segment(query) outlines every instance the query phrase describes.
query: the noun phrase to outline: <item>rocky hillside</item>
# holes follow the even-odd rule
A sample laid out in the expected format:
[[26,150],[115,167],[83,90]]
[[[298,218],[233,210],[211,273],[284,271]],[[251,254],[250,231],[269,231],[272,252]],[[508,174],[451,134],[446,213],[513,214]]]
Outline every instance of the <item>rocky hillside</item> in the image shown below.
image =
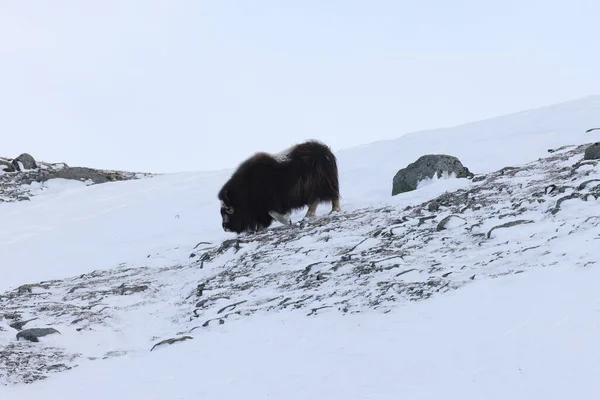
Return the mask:
[[54,281],[32,282],[0,295],[0,384],[11,384],[34,381],[79,365],[129,353],[154,351],[162,346],[182,345],[202,332],[260,312],[297,312],[313,318],[325,313],[359,313],[368,310],[385,313],[408,302],[421,301],[458,289],[474,281],[524,273],[533,268],[549,268],[563,261],[566,253],[572,268],[586,268],[597,265],[600,240],[600,168],[597,157],[592,156],[594,144],[551,149],[547,157],[522,166],[509,166],[488,175],[475,175],[469,188],[445,194],[414,207],[381,206],[349,211],[288,227],[277,227],[262,233],[240,236],[218,244],[200,241],[185,260],[159,268],[132,268],[124,265],[116,269],[102,270]]
[[0,203],[29,200],[33,188],[32,183],[38,183],[42,186],[51,179],[64,179],[85,182],[87,185],[149,177],[153,175],[146,173],[135,173],[122,171],[94,169],[83,167],[72,167],[64,163],[49,163],[37,161],[28,153],[24,153],[13,159],[0,157]]

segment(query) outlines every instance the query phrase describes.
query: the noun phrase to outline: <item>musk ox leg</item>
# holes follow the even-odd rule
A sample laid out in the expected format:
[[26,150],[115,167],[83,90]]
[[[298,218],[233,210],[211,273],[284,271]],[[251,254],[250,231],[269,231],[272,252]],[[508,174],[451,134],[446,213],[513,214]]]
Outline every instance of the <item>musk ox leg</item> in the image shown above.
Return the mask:
[[318,205],[320,201],[317,199],[311,203],[304,218],[305,219],[312,219],[316,218],[316,210]]
[[284,225],[292,225],[291,217],[289,213],[284,215],[285,214],[281,214],[274,211],[270,211],[269,214],[272,218]]
[[339,198],[338,198],[332,201],[332,208],[330,212],[330,214],[334,212],[339,212],[341,211],[340,202]]

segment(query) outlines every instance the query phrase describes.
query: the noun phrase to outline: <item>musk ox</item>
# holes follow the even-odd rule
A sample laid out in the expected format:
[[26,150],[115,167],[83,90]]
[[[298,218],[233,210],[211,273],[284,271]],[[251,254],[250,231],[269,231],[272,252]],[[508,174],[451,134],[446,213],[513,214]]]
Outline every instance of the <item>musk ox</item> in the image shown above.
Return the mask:
[[320,202],[332,202],[331,212],[341,211],[337,162],[336,158],[328,146],[312,140],[297,144],[280,154],[270,154],[263,152],[256,153],[241,164],[218,193],[218,198],[221,202],[222,228],[228,232],[255,232],[269,227],[274,220],[287,225],[291,224],[290,212],[309,206],[305,218],[309,219],[316,217],[316,209]]

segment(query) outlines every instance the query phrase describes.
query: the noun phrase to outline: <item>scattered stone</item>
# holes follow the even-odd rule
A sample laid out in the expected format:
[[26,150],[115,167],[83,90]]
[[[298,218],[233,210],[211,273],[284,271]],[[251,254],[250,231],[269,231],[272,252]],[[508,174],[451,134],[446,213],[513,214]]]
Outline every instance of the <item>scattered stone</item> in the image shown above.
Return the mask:
[[60,332],[53,328],[31,328],[33,329],[28,329],[18,332],[16,336],[17,340],[22,339],[27,340],[31,342],[39,342],[39,338],[56,333],[60,334]]
[[474,175],[462,164],[458,158],[452,156],[440,154],[439,155],[431,154],[422,156],[414,162],[410,164],[405,168],[398,171],[393,180],[392,196],[405,192],[415,190],[420,181],[429,178],[433,178],[435,174],[439,179],[443,173],[454,174],[458,178],[472,178]]
[[150,351],[152,351],[157,347],[159,347],[165,345],[171,345],[177,342],[181,342],[186,340],[193,339],[193,337],[189,336],[182,336],[184,337],[166,339],[156,344],[152,347]]
[[583,194],[576,192],[569,195],[562,197],[558,199],[554,208],[549,211],[553,214],[557,214],[560,209],[561,204],[565,201],[577,198],[581,199]]
[[584,154],[584,160],[596,160],[600,159],[600,142],[596,142],[588,147],[585,151]]
[[571,145],[566,145],[555,149],[548,149],[549,154],[550,153],[553,153],[564,150],[575,146]]
[[426,221],[431,220],[436,218],[436,216],[432,215],[430,216],[428,216],[419,218],[418,227],[425,223]]
[[3,317],[8,320],[9,319],[13,320],[17,319],[21,317],[21,314],[17,313],[5,313],[4,312]]
[[523,224],[529,224],[535,222],[531,220],[516,220],[518,221],[513,221],[503,224],[494,227],[490,229],[487,234],[487,236],[488,240],[491,236],[491,235],[494,230],[503,228],[507,228]]
[[20,294],[29,294],[33,293],[33,288],[41,288],[46,289],[50,288],[46,285],[38,284],[26,284],[19,286],[17,289],[17,293]]
[[114,292],[119,294],[120,295],[126,295],[135,293],[142,292],[148,289],[149,287],[148,285],[144,285],[128,286],[124,283],[114,290]]
[[580,190],[584,190],[588,184],[596,182],[599,182],[600,184],[600,179],[592,179],[581,183],[578,187],[577,189]]
[[462,220],[461,226],[462,225],[466,224],[466,220],[464,218],[457,215],[449,215],[443,219],[439,222],[436,228],[437,232],[446,229],[447,226],[450,221],[459,219]]
[[26,324],[37,319],[38,318],[32,318],[32,319],[21,321],[14,322],[9,325],[10,327],[19,331],[21,331]]
[[201,297],[203,294],[204,289],[205,291],[205,283],[200,283],[202,284],[198,284],[196,291],[196,295],[197,297]]
[[244,300],[226,306],[217,311],[217,314],[219,314],[227,310],[231,311],[235,309],[238,305],[245,303],[248,300]]
[[429,212],[434,212],[439,210],[440,206],[438,202],[434,200],[435,201],[430,202],[427,207]]
[[14,172],[14,168],[11,162],[11,161],[1,158],[0,159],[0,171],[9,172]]

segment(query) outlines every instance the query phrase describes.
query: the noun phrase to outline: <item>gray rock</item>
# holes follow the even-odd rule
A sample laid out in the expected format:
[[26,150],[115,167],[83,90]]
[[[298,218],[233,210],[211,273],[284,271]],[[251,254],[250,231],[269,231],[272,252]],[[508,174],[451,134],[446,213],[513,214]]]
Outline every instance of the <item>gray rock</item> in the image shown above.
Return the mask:
[[26,324],[37,319],[37,317],[27,320],[14,322],[9,325],[10,327],[19,331],[21,331]]
[[5,172],[14,172],[14,168],[11,162],[7,160],[3,159],[0,159],[0,170],[4,171]]
[[181,342],[186,340],[193,339],[191,336],[183,336],[183,337],[167,339],[160,342],[156,344],[152,347],[150,351],[153,351],[155,348],[160,347],[166,345],[171,345],[177,342]]
[[584,159],[587,160],[595,160],[600,159],[600,142],[596,142],[588,147],[585,151],[584,154]]
[[429,203],[427,207],[428,211],[433,212],[438,211],[440,207],[439,203],[435,200],[430,203]]
[[24,170],[29,170],[38,168],[38,166],[35,160],[31,155],[27,153],[23,153],[16,158],[12,160],[12,164],[13,168],[17,171],[22,171],[20,163],[21,164],[22,164]]
[[457,178],[471,178],[474,176],[456,157],[440,154],[438,155],[433,154],[421,156],[417,161],[410,164],[405,168],[400,170],[393,178],[392,196],[405,192],[411,191],[416,189],[419,182],[426,178],[432,178],[436,173],[438,178],[441,177],[443,172],[454,173]]
[[39,338],[45,336],[52,334],[61,333],[53,328],[31,328],[33,329],[28,329],[18,332],[16,336],[17,340],[22,339],[27,340],[31,342],[39,342]]

